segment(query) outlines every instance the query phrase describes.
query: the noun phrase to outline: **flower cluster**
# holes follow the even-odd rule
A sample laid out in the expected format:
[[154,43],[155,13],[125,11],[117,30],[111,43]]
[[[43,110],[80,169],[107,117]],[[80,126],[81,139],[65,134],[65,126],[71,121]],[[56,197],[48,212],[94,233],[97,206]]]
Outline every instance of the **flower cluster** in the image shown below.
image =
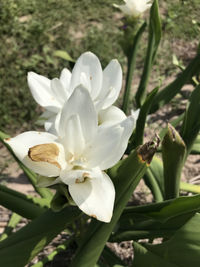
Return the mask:
[[101,65],[97,57],[89,51],[80,56],[75,65],[72,73],[67,69],[63,70],[59,79],[57,78],[50,80],[42,76],[32,72],[28,74],[28,83],[32,94],[34,98],[40,105],[46,109],[42,117],[46,117],[44,124],[46,132],[28,131],[6,141],[8,142],[16,155],[25,165],[38,174],[48,177],[41,186],[49,186],[58,183],[66,184],[73,200],[84,213],[101,221],[108,222],[111,220],[113,210],[115,195],[114,185],[109,177],[104,171],[117,163],[123,155],[127,146],[129,138],[135,126],[135,117],[131,115],[128,118],[120,109],[113,105],[119,94],[122,84],[122,73],[120,65],[117,60],[112,60],[102,72]]

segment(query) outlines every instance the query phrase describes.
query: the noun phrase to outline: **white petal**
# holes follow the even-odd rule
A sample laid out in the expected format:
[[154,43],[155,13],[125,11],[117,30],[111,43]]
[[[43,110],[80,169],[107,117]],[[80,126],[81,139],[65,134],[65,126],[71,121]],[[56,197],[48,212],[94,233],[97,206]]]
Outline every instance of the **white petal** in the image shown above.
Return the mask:
[[68,99],[69,95],[68,93],[64,88],[61,82],[58,78],[53,78],[55,79],[51,80],[51,89],[55,99],[60,103],[60,107],[62,107],[65,101]]
[[114,6],[122,10],[123,13],[129,16],[137,17],[143,13],[146,10],[151,7],[150,1],[148,0],[139,0],[141,1],[135,0],[128,0],[124,1],[127,4],[123,5],[115,5],[114,3]]
[[50,133],[54,135],[58,136],[59,123],[60,123],[61,112],[58,112],[55,116],[55,113],[52,113],[51,117],[47,118],[49,119],[45,121],[44,126],[45,130]]
[[66,150],[73,155],[78,158],[82,153],[85,146],[85,142],[83,134],[80,120],[79,115],[75,114],[68,118],[65,126],[66,126],[64,139],[62,142]]
[[88,91],[82,86],[80,86],[75,89],[73,93],[69,99],[64,105],[61,115],[60,123],[59,128],[59,133],[60,137],[64,137],[65,133],[67,120],[73,115],[77,115],[79,116],[82,130],[85,141],[87,142],[92,139],[96,132],[98,123],[97,120],[97,115],[92,101]]
[[[128,141],[132,133],[135,126],[135,121],[133,117],[129,116],[128,118],[122,121],[122,122],[110,127],[98,127],[100,128],[92,146],[87,149],[89,150],[84,153],[87,157],[88,161],[91,166],[95,166],[96,163],[99,166],[101,170],[105,170],[113,166],[120,160],[124,153],[128,144]],[[95,143],[97,144],[95,147]]]
[[115,126],[113,126],[113,128],[117,127],[121,126],[119,127],[123,130],[122,133],[121,138],[118,142],[115,147],[105,160],[101,165],[101,169],[104,170],[109,168],[113,166],[120,160],[124,153],[127,147],[129,139],[132,133],[135,126],[135,121],[133,117],[131,116],[129,116],[129,117],[120,123]]
[[[99,60],[94,54],[90,52],[86,52],[81,55],[76,62],[72,72],[72,75],[70,87],[71,91],[80,84],[82,84],[91,91],[91,96],[93,100],[99,93],[101,89],[102,83],[102,70],[101,65]],[[85,76],[85,84],[84,82],[83,77],[83,73]],[[88,83],[90,84],[90,88],[88,88]]]
[[119,126],[115,127],[99,127],[96,135],[92,142],[87,146],[85,150],[84,155],[88,163],[88,166],[93,167],[99,166],[101,170],[105,169],[104,167],[105,163],[104,162],[108,159],[110,158],[110,154],[113,154],[113,152],[118,145],[121,140],[122,132],[123,134],[123,129]]
[[77,183],[83,182],[86,178],[95,179],[100,179],[98,178],[102,176],[102,173],[100,169],[99,168],[95,168],[91,169],[83,168],[85,169],[80,169],[62,170],[60,174],[61,181],[66,184],[69,185],[71,185]]
[[125,15],[129,15],[130,17],[132,14],[132,10],[125,5],[120,5],[114,4],[115,7],[120,9]]
[[120,109],[115,106],[110,106],[110,107],[104,110],[100,110],[98,114],[98,119],[99,125],[104,126],[110,126],[118,123],[126,119],[126,116],[124,112]]
[[60,108],[60,104],[54,96],[51,90],[50,81],[49,79],[41,75],[39,75],[33,72],[29,72],[28,75],[27,80],[28,78],[28,84],[33,97],[37,103],[43,107],[44,107],[50,111],[54,112],[58,112]]
[[69,95],[69,89],[71,78],[71,72],[66,68],[64,68],[61,73],[60,78],[60,80],[64,88]]
[[112,217],[115,195],[115,191],[114,186],[109,176],[104,173],[100,179],[86,179],[85,182],[77,184],[69,185],[69,191],[74,201],[82,211],[88,215],[97,219],[104,222],[110,222]]
[[28,155],[29,149],[37,145],[52,143],[56,144],[59,149],[59,155],[57,161],[60,164],[61,168],[65,168],[66,166],[64,153],[64,149],[61,144],[57,143],[57,137],[49,133],[47,133],[30,131],[21,134],[13,138],[5,140],[11,147],[14,152],[19,159],[21,161],[28,167],[38,174],[45,176],[53,177],[54,176],[58,176],[60,172],[60,168],[53,164],[51,164],[47,162],[36,162],[31,160]]
[[99,96],[98,95],[98,99],[101,99],[103,102],[102,110],[108,107],[114,103],[118,97],[122,86],[122,70],[119,62],[115,59],[111,61],[104,70],[103,73],[103,83],[101,92]]
[[60,177],[54,178],[56,177],[50,177],[40,176],[39,174],[37,181],[37,186],[40,187],[47,187],[61,182],[61,181]]

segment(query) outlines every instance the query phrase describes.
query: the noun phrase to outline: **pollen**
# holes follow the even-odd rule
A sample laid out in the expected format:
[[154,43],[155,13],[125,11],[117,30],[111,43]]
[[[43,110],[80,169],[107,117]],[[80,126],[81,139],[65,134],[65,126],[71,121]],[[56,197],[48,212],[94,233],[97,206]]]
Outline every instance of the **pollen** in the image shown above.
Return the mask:
[[29,149],[28,154],[29,158],[33,161],[38,162],[47,162],[54,165],[59,168],[61,169],[61,167],[57,160],[59,153],[59,149],[57,145],[53,143],[48,143],[50,144],[43,144],[34,146]]
[[90,174],[85,172],[82,174],[83,179],[84,178],[90,177]]

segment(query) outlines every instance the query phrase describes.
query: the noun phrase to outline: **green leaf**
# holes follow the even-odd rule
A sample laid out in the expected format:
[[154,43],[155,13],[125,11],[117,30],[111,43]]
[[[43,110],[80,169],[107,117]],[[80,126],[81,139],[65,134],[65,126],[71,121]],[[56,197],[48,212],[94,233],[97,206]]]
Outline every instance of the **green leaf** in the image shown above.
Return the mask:
[[19,166],[24,172],[27,177],[38,194],[42,197],[49,199],[51,199],[53,194],[52,193],[48,188],[41,188],[37,187],[37,175],[24,165],[16,156],[9,145],[5,142],[4,143],[4,139],[9,138],[10,138],[9,136],[1,131],[0,132],[0,141],[3,143],[14,158],[18,164]]
[[[162,235],[166,236],[171,230],[174,231],[181,227],[188,219],[192,217],[195,213],[200,211],[200,194],[195,196],[187,197],[181,197],[173,200],[169,200],[159,203],[154,203],[146,205],[133,207],[127,207],[125,208],[118,224],[117,230],[113,234],[110,239],[111,242],[119,242],[133,239],[138,237],[143,238],[149,238],[149,236],[162,237]],[[125,237],[129,239],[120,239]],[[157,235],[160,234],[160,236]]]
[[154,203],[146,205],[133,207],[126,207],[120,219],[122,222],[122,220],[127,221],[134,219],[134,214],[140,214],[144,216],[164,222],[168,220],[177,216],[186,214],[191,213],[195,213],[199,211],[200,209],[200,195],[197,195],[193,196],[188,196],[180,197],[176,199],[167,200],[163,202],[159,203]]
[[153,253],[141,245],[141,244],[134,242],[134,253],[135,251],[133,265],[135,267],[147,266],[150,267],[160,266],[165,267],[178,267],[178,266],[168,261],[167,262],[161,257],[155,253]]
[[128,112],[128,108],[129,104],[131,87],[133,76],[134,68],[135,70],[136,56],[140,40],[144,31],[146,27],[146,23],[145,21],[139,29],[135,36],[132,44],[129,50],[128,55],[128,68],[127,72],[126,81],[125,91],[123,99],[122,110],[126,113]]
[[130,207],[125,208],[123,213],[118,224],[118,228],[112,234],[109,240],[111,242],[120,242],[130,240],[135,240],[149,238],[165,237],[169,238],[192,217],[195,213],[200,211],[200,195],[189,197],[181,197],[174,200],[169,200],[159,203],[146,205],[142,206]]
[[180,190],[181,190],[194,193],[196,194],[200,194],[200,185],[190,184],[185,182],[181,182],[180,185]]
[[116,197],[115,206],[111,222],[107,224],[93,220],[88,229],[85,235],[85,238],[82,239],[81,243],[75,258],[71,265],[71,266],[76,267],[93,267],[96,263],[112,231],[120,216],[132,193],[135,188],[139,182],[141,178],[145,172],[148,164],[151,160],[158,144],[154,144],[154,151],[153,148],[152,143],[149,143],[142,146],[137,149],[124,160],[111,169],[108,176],[112,177],[115,187],[116,193]]
[[200,222],[200,214],[196,214],[183,226],[167,241],[160,244],[155,245],[149,244],[145,244],[142,246],[134,242],[135,256],[133,264],[134,267],[139,267],[148,265],[153,267],[156,266],[160,266],[173,267],[183,267],[188,266],[199,267],[200,251],[199,246],[200,248],[200,230],[199,226]]
[[159,13],[158,0],[154,0],[153,4],[151,8],[150,15],[149,30],[149,34],[148,47],[144,65],[143,73],[140,82],[135,98],[136,100],[137,106],[140,107],[144,102],[146,94],[146,89],[151,70],[154,62],[158,47],[160,42],[161,36],[161,23]]
[[160,108],[171,101],[177,93],[179,93],[184,84],[185,84],[190,80],[191,80],[194,75],[199,73],[200,69],[200,54],[199,52],[196,56],[190,63],[182,73],[171,83],[159,92],[156,96],[153,102],[150,112],[153,113],[155,112]]
[[195,88],[190,97],[188,106],[186,111],[181,131],[181,135],[187,147],[187,153],[189,154],[192,148],[194,142],[198,135],[200,128],[200,120],[199,116],[200,112],[200,85]]
[[162,145],[162,154],[164,170],[164,174],[165,194],[165,199],[175,198],[179,196],[180,177],[186,154],[186,147],[184,142],[181,137],[175,129],[174,127],[169,124],[168,125],[168,131],[163,140]]
[[56,50],[53,55],[55,56],[71,62],[75,62],[74,58],[73,60],[72,58],[66,51],[60,50]]
[[0,266],[13,267],[13,262],[15,267],[20,267],[24,266],[46,246],[53,238],[63,230],[64,230],[66,226],[74,221],[80,214],[80,209],[72,207],[67,207],[60,212],[56,213],[50,210],[46,212],[39,217],[34,220],[27,225],[16,232],[0,243]]
[[191,152],[189,153],[194,154],[200,154],[200,135],[198,135],[194,142],[192,146]]
[[48,200],[29,196],[8,188],[2,185],[0,185],[0,204],[8,209],[9,209],[22,216],[29,219],[33,219],[38,216],[45,212],[47,207],[49,207],[50,204]]

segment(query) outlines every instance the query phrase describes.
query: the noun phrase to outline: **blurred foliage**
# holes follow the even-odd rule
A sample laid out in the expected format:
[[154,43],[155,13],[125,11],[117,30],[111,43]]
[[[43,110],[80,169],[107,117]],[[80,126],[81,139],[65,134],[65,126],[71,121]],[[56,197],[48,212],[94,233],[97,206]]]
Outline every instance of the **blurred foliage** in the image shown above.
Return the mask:
[[[104,67],[113,58],[118,58],[121,64],[125,63],[125,57],[121,49],[119,40],[123,35],[122,24],[123,26],[122,14],[113,7],[112,2],[121,3],[121,0],[78,0],[74,1],[66,0],[48,0],[44,1],[34,0],[0,0],[0,34],[1,38],[0,61],[0,129],[12,134],[21,128],[33,129],[33,125],[41,111],[32,98],[27,85],[26,76],[28,71],[34,71],[38,73],[51,78],[58,77],[61,71],[65,67],[70,68],[69,64],[63,59],[57,57],[53,54],[57,50],[65,50],[75,59],[84,51],[89,50],[97,54],[101,61]],[[198,4],[199,0],[184,1],[176,0],[172,2],[168,1],[163,4],[164,11],[161,9],[165,23],[165,39],[170,35],[175,34],[184,40],[194,38],[199,32],[199,25],[198,16],[200,9]],[[158,53],[158,65],[155,69],[157,79],[165,73],[164,69],[171,65],[171,53],[169,53],[169,47],[165,44]],[[144,36],[143,46],[141,48],[141,56],[143,56],[146,45],[146,40]],[[138,64],[138,69],[141,70],[141,64]]]
[[198,0],[191,0],[193,1],[183,0],[176,1],[166,0],[168,8],[166,12],[167,13],[166,20],[166,31],[168,31],[170,36],[173,37],[180,38],[186,40],[193,40],[199,36],[200,32],[200,24],[199,15],[200,9],[199,11],[200,1]]

